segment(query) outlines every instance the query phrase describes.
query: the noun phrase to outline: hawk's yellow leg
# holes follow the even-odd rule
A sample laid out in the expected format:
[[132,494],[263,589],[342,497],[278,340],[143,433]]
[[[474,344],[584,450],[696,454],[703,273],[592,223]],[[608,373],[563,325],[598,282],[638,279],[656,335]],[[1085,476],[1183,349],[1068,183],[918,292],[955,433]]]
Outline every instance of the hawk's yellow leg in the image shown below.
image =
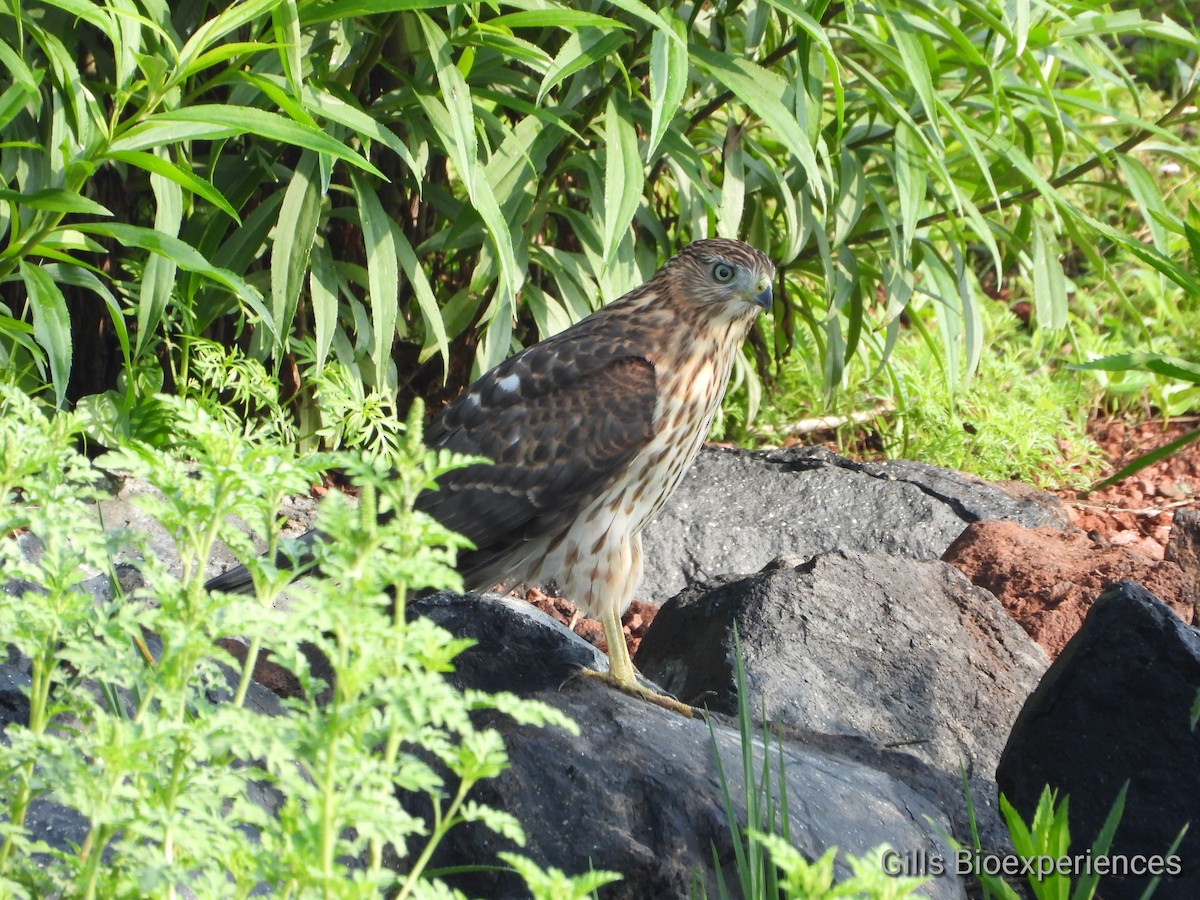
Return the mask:
[[632,696],[660,706],[690,718],[696,714],[693,708],[675,698],[642,685],[639,681],[628,651],[619,614],[614,607],[598,615],[604,630],[609,650],[610,672],[601,672],[585,669],[581,671],[583,675],[603,681]]

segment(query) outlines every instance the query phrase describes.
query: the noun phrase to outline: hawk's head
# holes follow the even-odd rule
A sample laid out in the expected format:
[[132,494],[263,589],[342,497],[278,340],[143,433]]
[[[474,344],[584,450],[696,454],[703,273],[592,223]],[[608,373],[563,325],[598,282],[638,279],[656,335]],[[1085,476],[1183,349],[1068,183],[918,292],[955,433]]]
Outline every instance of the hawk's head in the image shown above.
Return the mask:
[[774,274],[774,266],[764,254],[751,246],[734,240],[716,238],[694,241],[668,262],[660,274],[668,278],[673,287],[690,302],[701,307],[723,307],[736,318],[751,317],[764,309],[770,309],[773,297],[771,284]]

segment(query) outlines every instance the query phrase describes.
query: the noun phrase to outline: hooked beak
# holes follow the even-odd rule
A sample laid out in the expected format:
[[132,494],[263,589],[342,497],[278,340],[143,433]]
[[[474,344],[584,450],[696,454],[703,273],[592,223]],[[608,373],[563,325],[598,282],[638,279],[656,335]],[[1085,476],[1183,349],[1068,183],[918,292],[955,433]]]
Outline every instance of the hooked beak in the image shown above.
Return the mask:
[[773,300],[773,292],[769,281],[759,293],[755,294],[752,301],[764,309],[768,311],[772,308]]

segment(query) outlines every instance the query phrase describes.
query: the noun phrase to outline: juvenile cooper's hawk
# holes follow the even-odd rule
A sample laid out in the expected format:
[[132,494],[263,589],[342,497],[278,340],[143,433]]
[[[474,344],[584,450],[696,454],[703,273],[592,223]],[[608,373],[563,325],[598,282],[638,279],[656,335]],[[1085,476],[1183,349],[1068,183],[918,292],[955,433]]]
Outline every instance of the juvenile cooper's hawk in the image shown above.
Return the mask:
[[[561,594],[601,621],[609,649],[610,681],[623,690],[674,708],[687,708],[638,685],[620,622],[642,574],[641,530],[662,508],[699,451],[725,391],[734,357],[758,313],[771,306],[774,268],[764,253],[727,238],[695,241],[666,263],[649,281],[566,330],[529,347],[486,373],[445,409],[425,435],[429,445],[493,460],[452,471],[439,478],[439,490],[421,494],[416,507],[470,539],[476,548],[459,554],[458,566],[468,589],[554,580]],[[235,569],[213,580],[209,586],[232,590],[246,588]]]
[[724,393],[734,359],[756,316],[772,303],[773,264],[757,249],[733,240],[711,239],[691,243],[641,286],[564,331],[528,348],[486,373],[446,409],[426,435],[431,446],[490,458],[494,465],[473,465],[442,476],[439,490],[422,495],[416,506],[470,539],[477,548],[459,555],[459,568],[468,587],[555,581],[560,593],[602,622],[610,654],[610,680],[627,692],[650,695],[638,685],[620,622],[642,574],[641,530],[663,507],[701,447]]

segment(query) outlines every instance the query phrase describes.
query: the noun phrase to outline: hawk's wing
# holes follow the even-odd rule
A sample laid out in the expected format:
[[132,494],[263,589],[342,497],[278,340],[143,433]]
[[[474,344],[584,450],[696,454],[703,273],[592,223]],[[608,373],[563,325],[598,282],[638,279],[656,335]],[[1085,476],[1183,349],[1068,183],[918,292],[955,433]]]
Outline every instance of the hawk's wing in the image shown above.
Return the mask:
[[476,464],[444,474],[439,480],[439,490],[424,493],[416,505],[449,528],[467,536],[478,549],[460,554],[460,569],[467,580],[487,570],[518,544],[566,527],[583,506],[620,477],[637,453],[651,440],[656,399],[655,366],[623,341],[598,340],[587,331],[537,344],[491,370],[448,407],[426,435],[430,446],[490,458],[494,464]]
[[[423,492],[415,505],[449,528],[467,536],[478,549],[459,554],[459,567],[466,580],[488,569],[519,543],[567,525],[585,501],[599,494],[621,474],[640,449],[651,439],[656,397],[655,367],[635,350],[628,335],[598,334],[616,323],[602,316],[590,328],[576,329],[528,348],[484,375],[446,409],[425,435],[428,445],[495,460],[495,465],[476,464],[444,474],[439,480],[440,490]],[[237,566],[207,582],[207,588],[249,593],[253,584],[245,567]],[[304,550],[323,535],[313,531],[299,538]],[[312,566],[312,554],[302,553],[298,562],[302,572]],[[278,565],[289,563],[281,556]]]

